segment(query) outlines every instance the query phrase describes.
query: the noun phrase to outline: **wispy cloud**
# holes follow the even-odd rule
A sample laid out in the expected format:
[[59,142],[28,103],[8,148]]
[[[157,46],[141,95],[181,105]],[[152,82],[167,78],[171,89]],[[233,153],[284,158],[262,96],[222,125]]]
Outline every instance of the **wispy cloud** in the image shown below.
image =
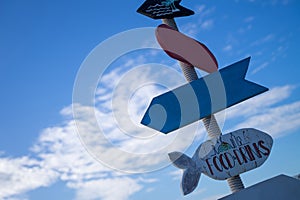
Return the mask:
[[251,30],[253,27],[251,24],[246,24],[246,26],[244,26],[238,29],[238,33],[243,34]]
[[180,170],[177,169],[173,171],[168,174],[172,177],[173,180],[181,181],[183,172],[184,171]]
[[191,37],[196,37],[196,36],[198,32],[198,24],[196,23],[190,23],[192,22],[188,23],[184,25],[181,26],[181,29],[183,33]]
[[273,106],[286,99],[290,96],[294,88],[294,86],[286,85],[288,86],[276,87],[267,92],[263,94],[243,102],[237,105],[227,109],[227,119],[231,119],[235,117],[249,117],[250,115],[254,115],[259,112],[264,112],[265,110],[263,109],[269,109]]
[[36,144],[30,149],[34,153],[34,157],[28,156],[17,158],[0,158],[0,171],[1,175],[0,184],[0,198],[4,199],[20,195],[29,191],[42,187],[48,187],[59,180],[65,181],[68,187],[75,190],[77,199],[106,199],[110,200],[115,199],[128,199],[129,196],[141,189],[143,180],[138,178],[133,178],[127,175],[117,173],[110,169],[105,167],[91,157],[84,148],[81,143],[75,132],[76,126],[74,121],[70,121],[61,126],[48,128],[43,131]]
[[268,63],[267,61],[263,63],[254,69],[251,73],[252,75],[255,74],[265,68],[269,65],[269,61]]
[[202,4],[203,5],[198,5],[195,9],[196,13],[199,13],[200,17],[203,18],[209,16],[210,16],[215,12],[216,8],[214,7],[207,7],[206,5]]
[[274,40],[275,36],[274,34],[269,34],[267,35],[262,38],[255,41],[250,45],[253,46],[259,46],[265,43],[270,42],[273,40]]
[[241,121],[231,130],[235,130],[241,128],[249,128],[254,127],[270,134],[274,137],[280,137],[285,135],[291,132],[296,129],[300,128],[300,101],[284,104],[280,103],[289,98],[292,92],[295,87],[287,85],[287,86],[273,88],[268,92],[259,96],[246,101],[231,108],[227,109],[227,120],[233,119],[238,119]]
[[[93,108],[79,105],[71,105],[61,110],[60,114],[63,115],[65,121],[61,125],[47,128],[42,131],[37,141],[30,149],[29,155],[21,157],[11,158],[1,154],[0,161],[0,186],[0,199],[18,197],[32,190],[42,187],[48,187],[60,180],[66,183],[67,187],[74,190],[77,199],[100,199],[109,200],[116,199],[125,200],[143,188],[145,184],[155,181],[155,179],[142,179],[136,176],[118,172],[113,169],[118,166],[122,169],[133,168],[140,171],[147,171],[160,168],[169,164],[168,158],[160,155],[176,149],[184,150],[185,140],[189,143],[193,141],[193,137],[179,136],[177,132],[167,137],[144,127],[140,128],[139,122],[142,114],[152,97],[162,91],[159,87],[146,85],[159,84],[168,87],[174,87],[185,80],[181,77],[176,70],[172,70],[168,67],[162,68],[158,71],[151,65],[140,68],[136,67],[143,63],[145,56],[138,59],[127,59],[124,65],[111,70],[103,76],[99,84],[95,99],[97,107]],[[129,108],[132,115],[128,115],[128,119],[134,121],[135,125],[124,123],[122,117],[116,121],[115,115],[123,114]],[[75,122],[73,118],[72,106],[79,111]],[[111,143],[103,143],[102,137],[109,139]],[[192,132],[195,128],[187,127],[185,131]],[[101,133],[98,122],[100,123],[105,135]],[[119,103],[113,107],[111,103],[115,100]],[[147,86],[147,90],[142,90],[143,86]],[[118,123],[125,124],[122,128]],[[129,69],[135,66],[137,70]],[[77,136],[80,131],[80,140]],[[89,151],[84,148],[83,142]],[[106,166],[100,164],[102,161]],[[107,162],[107,158],[111,163]]]
[[3,157],[0,158],[0,186],[1,184],[0,193],[0,199],[5,199],[9,197],[13,197],[18,198],[17,196],[25,192],[35,189],[39,187],[46,187],[52,184],[58,177],[58,173],[53,169],[44,166],[44,163],[38,160],[31,158],[27,156],[17,158]]
[[281,106],[275,107],[269,110],[265,113],[259,113],[253,116],[252,116],[242,123],[241,123],[235,128],[248,127],[256,127],[256,128],[264,131],[267,132],[274,137],[279,137],[283,136],[289,132],[290,132],[299,128],[300,126],[300,102],[295,102],[290,104]]
[[214,26],[215,21],[213,17],[213,13],[215,12],[215,7],[207,7],[207,6],[202,4],[198,6],[194,9],[197,14],[198,18],[198,20],[197,21],[188,23],[181,26],[181,29],[183,33],[188,35],[192,37],[196,37],[196,36],[199,32],[200,31],[204,31],[211,30]]
[[76,199],[80,200],[85,199],[99,199],[99,198],[107,200],[112,200],[121,199],[119,200],[127,199],[133,194],[137,192],[142,189],[142,185],[138,184],[136,180],[126,177],[116,177],[114,178],[100,179],[96,180],[92,180],[74,184],[70,184],[68,185],[72,188],[73,187],[77,190]]
[[214,24],[214,20],[213,19],[210,19],[206,20],[202,22],[200,27],[204,30],[208,30],[212,28]]
[[[285,5],[289,4],[291,0],[267,0],[263,1],[255,0],[248,0],[248,2],[253,3],[259,3],[263,6],[275,6],[279,4],[284,5]],[[236,0],[236,2],[239,2],[239,0]]]
[[270,0],[269,3],[273,6],[280,4],[282,5],[286,5],[290,3],[290,0]]
[[198,5],[195,10],[197,14],[198,13],[204,13],[204,11],[206,7],[206,5],[202,4],[203,5]]
[[244,22],[248,23],[252,22],[255,18],[254,16],[250,16],[246,18],[245,17]]
[[244,34],[250,31],[253,27],[252,22],[253,22],[255,18],[254,16],[250,16],[244,19],[242,24],[240,28],[238,29],[238,33],[240,34]]
[[232,50],[232,45],[226,45],[223,49],[224,52],[228,52]]

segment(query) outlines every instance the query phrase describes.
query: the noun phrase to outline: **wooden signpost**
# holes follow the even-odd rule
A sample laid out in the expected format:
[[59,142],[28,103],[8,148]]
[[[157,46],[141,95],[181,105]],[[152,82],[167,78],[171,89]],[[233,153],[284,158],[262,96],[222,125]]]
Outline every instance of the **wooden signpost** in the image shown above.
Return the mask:
[[[268,134],[252,128],[238,130],[223,136],[213,114],[245,100],[267,91],[267,88],[252,82],[245,80],[245,76],[248,69],[250,58],[244,59],[218,71],[218,65],[214,56],[204,44],[183,34],[179,33],[175,20],[172,18],[192,15],[194,12],[179,5],[182,0],[146,0],[146,2],[136,11],[153,19],[162,19],[164,24],[157,27],[156,32],[156,37],[163,50],[171,57],[179,61],[181,67],[184,75],[189,83],[175,89],[166,93],[153,98],[141,122],[145,125],[166,134],[196,121],[202,119],[209,136],[209,140],[200,145],[192,158],[180,152],[173,152],[169,153],[169,157],[173,164],[184,171],[181,186],[184,195],[191,193],[197,187],[201,172],[214,179],[227,181],[233,193],[245,189],[239,175],[240,174],[258,167],[264,163],[270,154],[273,142],[272,138]],[[220,92],[220,83],[221,81],[225,92],[225,101],[221,102],[215,95],[211,96],[212,93],[217,94]],[[194,67],[201,69],[211,74],[199,79]]]

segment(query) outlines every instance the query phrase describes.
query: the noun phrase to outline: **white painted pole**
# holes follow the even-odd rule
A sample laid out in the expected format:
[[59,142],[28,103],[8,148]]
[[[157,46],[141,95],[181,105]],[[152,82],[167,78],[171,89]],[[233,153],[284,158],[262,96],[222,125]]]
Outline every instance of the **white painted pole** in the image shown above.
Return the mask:
[[[206,129],[208,133],[209,138],[213,138],[218,137],[222,135],[221,131],[214,115],[209,116],[203,119],[202,120]],[[190,82],[198,79],[198,76],[193,66],[190,66],[182,62],[179,62],[184,75],[187,81]],[[228,179],[227,180],[227,181],[232,192],[233,193],[237,192],[245,188],[244,187],[244,186],[240,176],[235,176]],[[174,29],[178,31],[179,31],[175,21],[174,19],[162,19],[163,23],[168,25]]]

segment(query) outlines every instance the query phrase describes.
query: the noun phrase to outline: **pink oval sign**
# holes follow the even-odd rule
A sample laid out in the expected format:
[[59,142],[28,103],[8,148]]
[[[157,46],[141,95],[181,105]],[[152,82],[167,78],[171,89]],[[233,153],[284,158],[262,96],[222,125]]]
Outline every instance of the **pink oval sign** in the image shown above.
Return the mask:
[[177,31],[173,29],[169,26],[165,24],[162,24],[157,27],[156,32],[156,37],[158,42],[164,51],[171,57],[187,64],[193,66],[210,73],[214,72],[218,70],[218,65],[217,61],[215,57],[205,45]]

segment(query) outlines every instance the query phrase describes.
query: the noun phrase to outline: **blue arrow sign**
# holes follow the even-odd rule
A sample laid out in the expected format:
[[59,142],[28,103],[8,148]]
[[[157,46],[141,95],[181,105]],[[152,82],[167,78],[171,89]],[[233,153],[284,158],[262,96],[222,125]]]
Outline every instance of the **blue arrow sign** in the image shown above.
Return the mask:
[[262,86],[244,79],[247,72],[250,60],[250,57],[247,58],[197,80],[191,82],[154,98],[152,100],[141,122],[142,124],[166,134],[182,127],[209,116],[214,113],[218,112],[264,92],[268,91],[268,88]]

